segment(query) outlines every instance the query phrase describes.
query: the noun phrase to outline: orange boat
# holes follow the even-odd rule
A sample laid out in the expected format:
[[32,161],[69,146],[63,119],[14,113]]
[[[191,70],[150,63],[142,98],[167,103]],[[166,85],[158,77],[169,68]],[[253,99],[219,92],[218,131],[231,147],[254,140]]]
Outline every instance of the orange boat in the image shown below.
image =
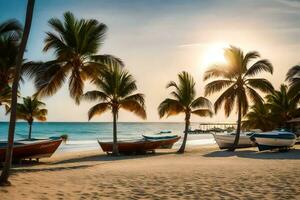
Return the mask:
[[[119,153],[126,154],[144,154],[148,152],[155,152],[155,149],[158,149],[163,146],[171,146],[175,143],[180,139],[180,135],[179,137],[163,139],[155,140],[139,139],[141,140],[128,140],[118,141],[118,147]],[[113,142],[102,142],[98,140],[98,142],[104,152],[110,153],[113,149]]]
[[[19,140],[14,142],[13,153],[13,160],[16,161],[28,158],[35,158],[38,160],[39,158],[50,157],[57,149],[61,143],[62,142],[62,138],[54,138],[52,139],[39,139],[23,140]],[[4,162],[6,154],[7,142],[0,142],[0,162]]]

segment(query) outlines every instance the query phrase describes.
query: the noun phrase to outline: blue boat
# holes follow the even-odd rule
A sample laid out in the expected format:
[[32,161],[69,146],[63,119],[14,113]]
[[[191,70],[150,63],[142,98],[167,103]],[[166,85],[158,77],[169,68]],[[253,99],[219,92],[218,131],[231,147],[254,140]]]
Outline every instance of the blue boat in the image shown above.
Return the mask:
[[259,151],[270,150],[274,149],[287,150],[295,144],[296,140],[296,136],[294,133],[284,130],[275,130],[270,132],[256,133],[251,136],[250,139],[256,143],[259,149]]

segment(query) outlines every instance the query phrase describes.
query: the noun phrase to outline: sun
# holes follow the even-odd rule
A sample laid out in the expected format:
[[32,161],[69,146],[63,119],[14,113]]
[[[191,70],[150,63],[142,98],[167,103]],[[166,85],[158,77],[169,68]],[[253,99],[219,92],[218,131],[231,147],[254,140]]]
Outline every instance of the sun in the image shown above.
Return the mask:
[[201,60],[201,66],[202,64],[203,68],[207,68],[213,64],[221,64],[226,63],[226,61],[224,57],[224,48],[230,47],[229,46],[229,44],[221,42],[216,43],[208,44],[207,47],[203,49],[203,52]]

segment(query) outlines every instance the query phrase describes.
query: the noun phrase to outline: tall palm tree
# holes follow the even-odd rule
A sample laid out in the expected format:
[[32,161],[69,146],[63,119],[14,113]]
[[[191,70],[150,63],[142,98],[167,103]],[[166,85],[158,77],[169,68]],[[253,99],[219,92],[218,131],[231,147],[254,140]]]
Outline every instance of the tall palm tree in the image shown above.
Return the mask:
[[203,97],[196,97],[195,82],[192,76],[184,71],[178,74],[179,83],[172,81],[167,84],[167,88],[174,88],[174,90],[170,93],[173,98],[167,98],[159,105],[158,109],[159,115],[161,118],[165,116],[169,117],[169,116],[178,114],[183,113],[185,114],[185,125],[184,136],[183,141],[178,153],[184,153],[186,144],[190,121],[191,114],[203,117],[206,116],[212,116],[211,103],[209,100]]
[[36,119],[40,121],[46,121],[46,116],[48,112],[48,110],[43,107],[45,107],[45,103],[42,102],[37,99],[38,98],[32,97],[25,97],[27,98],[23,98],[23,102],[22,104],[18,104],[17,109],[17,119],[21,119],[27,121],[29,126],[29,130],[28,139],[31,139],[32,126],[34,119]]
[[0,185],[8,185],[10,184],[8,180],[9,176],[9,172],[11,165],[12,157],[12,153],[14,140],[14,136],[16,120],[17,97],[18,95],[18,88],[22,65],[23,59],[23,57],[28,39],[31,26],[32,19],[35,0],[28,0],[26,14],[25,25],[24,30],[19,48],[18,54],[16,60],[16,68],[12,86],[11,110],[10,120],[8,134],[8,145],[7,147],[5,161],[0,178]]
[[287,85],[282,84],[279,90],[276,90],[272,93],[266,96],[267,101],[266,105],[271,111],[272,121],[275,122],[278,128],[286,128],[287,126],[287,121],[293,118],[294,117],[299,117],[300,115],[300,110],[298,107],[298,101],[295,97],[293,93],[289,91]]
[[286,76],[286,79],[289,83],[289,93],[292,95],[299,101],[300,97],[300,65],[296,65],[290,69],[289,70]]
[[272,113],[271,111],[266,104],[253,104],[255,105],[251,106],[251,110],[243,117],[245,118],[242,122],[242,128],[245,129],[260,129],[265,132],[265,131],[269,131],[274,129],[275,127],[276,129],[276,123],[275,123],[272,115],[270,114]]
[[144,99],[144,95],[140,93],[133,94],[137,89],[136,82],[133,77],[129,72],[122,68],[118,63],[113,63],[115,64],[109,66],[106,70],[102,72],[101,76],[93,81],[98,90],[89,91],[85,93],[81,98],[92,101],[98,101],[99,103],[89,109],[88,114],[89,120],[96,115],[100,115],[109,109],[112,113],[113,117],[113,154],[118,156],[117,133],[117,125],[118,113],[121,108],[129,111],[144,119],[146,118],[146,115]]
[[61,87],[68,77],[69,90],[71,98],[74,98],[76,103],[79,104],[80,97],[83,93],[84,81],[90,79],[90,80],[97,79],[100,72],[104,67],[107,60],[113,60],[117,62],[121,65],[123,65],[121,60],[111,55],[101,55],[97,54],[98,50],[102,46],[105,36],[107,28],[106,24],[100,23],[94,19],[76,19],[74,15],[70,12],[66,12],[64,15],[64,22],[57,18],[53,18],[48,21],[49,25],[54,29],[52,32],[48,32],[45,41],[44,51],[54,50],[56,58],[53,60],[42,64],[35,69],[31,70],[35,73],[35,85],[38,91],[37,96],[46,96],[53,95]]
[[228,150],[234,151],[238,144],[240,135],[242,117],[247,113],[249,105],[248,97],[256,104],[263,102],[263,99],[256,90],[263,92],[271,92],[273,88],[272,84],[267,80],[263,78],[254,78],[258,73],[263,72],[273,73],[273,68],[271,63],[266,59],[259,60],[250,65],[253,60],[260,57],[259,53],[255,51],[249,52],[245,55],[242,50],[236,47],[232,46],[224,50],[224,56],[227,62],[228,63],[223,65],[219,64],[215,65],[205,72],[204,76],[204,80],[215,79],[205,86],[205,96],[225,90],[219,97],[214,104],[215,112],[217,112],[221,107],[223,103],[226,116],[229,116],[236,104],[237,108],[238,117],[237,124],[237,132],[233,146]]

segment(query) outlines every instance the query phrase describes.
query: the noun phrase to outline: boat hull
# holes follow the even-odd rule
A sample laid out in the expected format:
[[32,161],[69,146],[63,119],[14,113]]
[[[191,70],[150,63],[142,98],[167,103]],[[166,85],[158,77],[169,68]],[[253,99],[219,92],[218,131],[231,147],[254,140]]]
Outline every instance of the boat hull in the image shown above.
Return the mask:
[[[214,138],[220,149],[226,149],[231,148],[233,144],[235,139],[235,135],[221,135],[213,134]],[[247,136],[241,135],[239,141],[237,148],[246,148],[255,146],[255,142],[254,144],[250,139],[250,136]]]
[[[151,151],[155,151],[155,149],[158,149],[162,146],[168,146],[172,145],[180,139],[180,137],[176,137],[176,138],[165,139],[155,140],[148,140],[144,139],[138,140],[118,141],[118,147],[119,153],[124,154],[143,154]],[[111,142],[102,142],[98,140],[98,142],[101,147],[103,151],[109,153],[113,151],[113,143]]]
[[[12,157],[14,161],[20,160],[28,158],[35,158],[37,159],[47,157],[51,157],[54,152],[56,151],[60,144],[61,144],[62,140],[60,137],[59,139],[55,139],[35,140],[24,140],[16,141],[14,144]],[[1,142],[0,151],[0,162],[4,162],[6,155],[6,149],[7,143],[3,142]]]
[[288,134],[284,133],[282,134],[278,133],[278,134],[270,132],[271,133],[258,134],[254,134],[252,137],[252,138],[257,144],[258,147],[260,151],[276,149],[287,149],[293,146],[296,142],[296,137],[294,134],[290,133]]

